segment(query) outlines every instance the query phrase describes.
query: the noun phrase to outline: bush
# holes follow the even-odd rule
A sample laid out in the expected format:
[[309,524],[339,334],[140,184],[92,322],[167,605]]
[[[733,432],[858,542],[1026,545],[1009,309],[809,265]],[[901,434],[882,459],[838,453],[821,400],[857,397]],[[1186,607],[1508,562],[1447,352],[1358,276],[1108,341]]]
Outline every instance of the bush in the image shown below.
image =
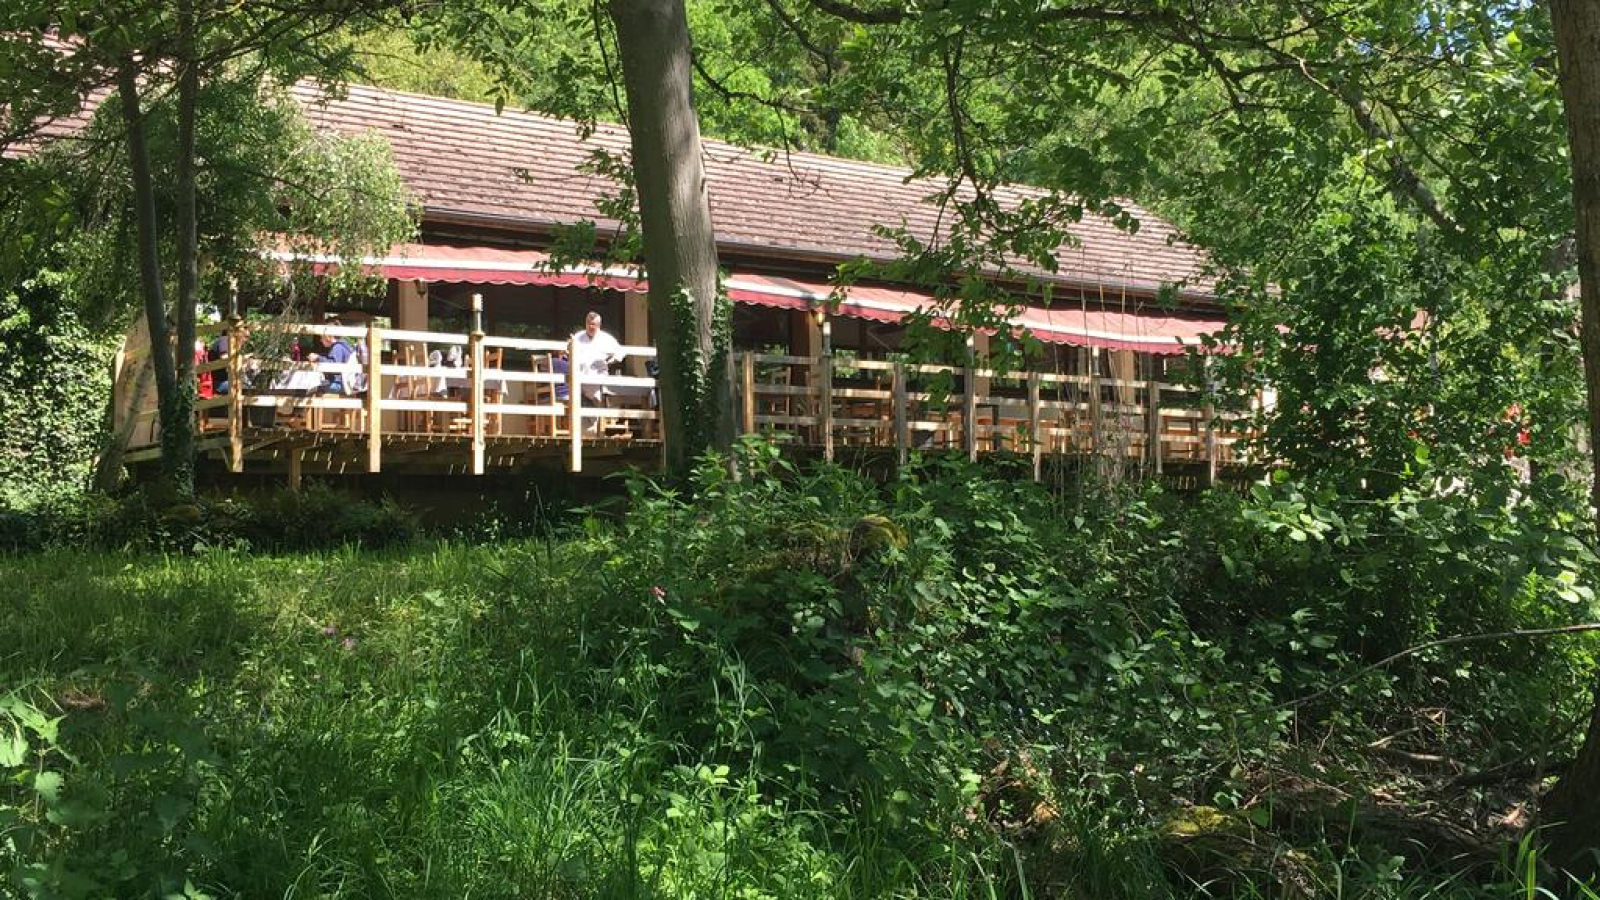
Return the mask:
[[407,546],[421,539],[422,527],[411,513],[389,499],[373,502],[315,484],[300,492],[280,491],[260,496],[176,502],[141,490],[117,499],[96,495],[56,500],[28,512],[0,511],[0,550],[33,551],[53,546],[164,552],[189,552],[207,548],[236,548],[266,553],[331,550],[346,546],[375,550]]

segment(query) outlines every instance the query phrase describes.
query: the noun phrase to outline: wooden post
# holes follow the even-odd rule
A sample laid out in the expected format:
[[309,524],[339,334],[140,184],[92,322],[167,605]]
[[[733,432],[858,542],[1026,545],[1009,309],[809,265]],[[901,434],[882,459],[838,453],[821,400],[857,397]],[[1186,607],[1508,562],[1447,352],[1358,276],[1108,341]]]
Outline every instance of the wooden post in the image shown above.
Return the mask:
[[577,343],[575,338],[568,341],[568,387],[569,391],[568,410],[570,445],[568,468],[570,472],[582,472],[582,435],[583,427],[581,393],[582,381],[577,353]]
[[300,490],[302,473],[302,450],[297,447],[291,447],[288,452],[288,490],[296,493]]
[[1161,433],[1162,425],[1160,403],[1161,405],[1161,383],[1152,376],[1147,385],[1147,408],[1146,468],[1158,476],[1162,474],[1163,468]]
[[824,458],[831,462],[834,457],[833,420],[832,392],[833,366],[832,354],[826,353],[816,360],[816,368],[819,374],[820,400],[818,414]]
[[892,392],[894,440],[898,465],[904,466],[908,460],[909,438],[909,423],[908,395],[905,366],[901,360],[895,360],[892,374]]
[[1206,469],[1205,482],[1208,487],[1215,483],[1218,463],[1218,447],[1214,423],[1215,409],[1208,396],[1202,408],[1202,414],[1204,421],[1204,436],[1206,455]]
[[[623,295],[623,343],[630,346],[646,346],[650,344],[650,331],[648,298],[646,294],[625,291]],[[646,356],[629,355],[624,362],[624,373],[632,377],[647,377]]]
[[[485,419],[483,407],[484,387],[484,359],[483,344],[484,334],[480,325],[469,334],[470,386],[469,410],[471,437],[471,465],[473,475],[482,475],[485,470]],[[481,295],[473,294],[472,299],[475,326],[481,322]]]
[[127,354],[127,343],[126,339],[116,352],[111,363],[111,383],[113,395],[110,407],[110,433],[117,434],[120,430],[122,419],[121,411],[122,407],[121,387],[123,375]]
[[1101,452],[1103,421],[1100,374],[1099,376],[1101,352],[1099,347],[1092,347],[1090,355],[1090,367],[1088,375],[1088,409],[1090,420],[1090,444],[1091,452],[1097,455]]
[[1027,376],[1028,432],[1031,448],[1032,477],[1035,482],[1042,481],[1042,461],[1044,446],[1041,417],[1041,386],[1039,373],[1031,370]]
[[244,379],[244,334],[241,321],[236,315],[230,320],[228,333],[229,349],[228,363],[229,383],[228,425],[229,443],[229,468],[232,473],[244,472],[244,446],[243,439],[245,386]]
[[740,395],[742,411],[743,434],[757,434],[756,410],[755,353],[746,351],[742,356],[741,366],[742,384]]
[[966,365],[963,376],[963,442],[969,461],[975,462],[978,455],[978,438],[976,417],[978,388],[976,374],[976,357],[973,337],[969,335],[966,340]]
[[1202,409],[1206,455],[1206,467],[1205,485],[1210,486],[1215,484],[1217,468],[1217,447],[1214,418],[1215,412],[1212,396],[1212,386],[1209,374],[1209,359],[1202,363],[1204,398]]
[[375,322],[368,322],[366,339],[368,352],[367,371],[367,386],[365,400],[365,412],[367,419],[367,472],[374,473],[381,471],[382,442],[382,373],[380,333]]

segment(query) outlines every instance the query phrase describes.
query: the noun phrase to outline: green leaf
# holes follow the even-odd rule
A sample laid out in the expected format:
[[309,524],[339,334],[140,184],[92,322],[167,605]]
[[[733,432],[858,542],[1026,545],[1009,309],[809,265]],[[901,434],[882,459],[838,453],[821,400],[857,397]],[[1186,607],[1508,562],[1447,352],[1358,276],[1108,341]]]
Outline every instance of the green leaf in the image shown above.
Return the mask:
[[33,780],[33,790],[43,799],[46,804],[54,804],[59,802],[64,784],[64,778],[60,773],[52,770],[45,770],[37,774]]
[[29,745],[25,737],[19,732],[14,732],[8,736],[0,737],[0,767],[13,767],[22,765],[27,759]]

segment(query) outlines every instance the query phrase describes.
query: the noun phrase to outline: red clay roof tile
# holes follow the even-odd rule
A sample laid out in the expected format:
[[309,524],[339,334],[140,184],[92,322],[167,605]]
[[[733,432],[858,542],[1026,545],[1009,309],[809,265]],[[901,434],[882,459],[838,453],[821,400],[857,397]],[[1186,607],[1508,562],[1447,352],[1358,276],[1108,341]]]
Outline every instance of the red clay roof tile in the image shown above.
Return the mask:
[[[345,98],[328,97],[315,84],[303,83],[294,89],[315,126],[343,133],[375,132],[388,140],[403,178],[424,206],[425,218],[458,215],[504,220],[508,226],[530,228],[592,219],[602,226],[614,225],[599,216],[594,202],[616,191],[614,182],[581,169],[596,148],[623,155],[629,142],[624,128],[600,123],[588,140],[580,140],[573,122],[512,110],[497,115],[494,106],[352,85]],[[750,253],[766,248],[838,260],[861,256],[886,260],[899,254],[893,242],[875,233],[876,226],[904,227],[924,241],[934,238],[940,211],[928,198],[943,186],[929,179],[911,180],[907,169],[801,153],[773,156],[707,139],[704,156],[718,243]],[[1205,296],[1214,285],[1199,273],[1205,262],[1202,252],[1179,239],[1173,227],[1135,204],[1124,204],[1142,226],[1132,235],[1091,212],[1069,230],[1078,242],[1058,251],[1059,273],[1054,276],[1021,265],[1017,268],[1059,283],[1152,293],[1163,285],[1183,283],[1183,294]],[[1025,187],[1005,187],[996,196],[1005,204],[1044,194]]]

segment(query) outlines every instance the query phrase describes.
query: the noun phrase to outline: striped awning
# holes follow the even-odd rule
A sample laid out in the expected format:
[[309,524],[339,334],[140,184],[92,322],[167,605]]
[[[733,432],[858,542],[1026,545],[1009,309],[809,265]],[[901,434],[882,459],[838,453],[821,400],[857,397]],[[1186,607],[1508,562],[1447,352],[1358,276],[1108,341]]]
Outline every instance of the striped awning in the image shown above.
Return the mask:
[[[649,290],[642,272],[627,267],[579,265],[553,269],[548,254],[539,251],[407,244],[396,246],[387,256],[363,258],[363,268],[389,279],[452,283],[583,287],[639,293]],[[1224,320],[1153,310],[1122,311],[1101,309],[1024,306],[1010,321],[1042,341],[1159,354],[1180,354],[1202,342],[1203,336],[1222,330]],[[884,322],[897,322],[914,313],[929,311],[939,323],[940,302],[931,291],[888,286],[854,285],[836,291],[829,283],[771,275],[735,268],[728,272],[723,285],[731,299],[742,304],[801,310],[826,306],[832,314]],[[319,267],[338,264],[337,258],[279,250],[270,255],[281,261],[309,262]]]

